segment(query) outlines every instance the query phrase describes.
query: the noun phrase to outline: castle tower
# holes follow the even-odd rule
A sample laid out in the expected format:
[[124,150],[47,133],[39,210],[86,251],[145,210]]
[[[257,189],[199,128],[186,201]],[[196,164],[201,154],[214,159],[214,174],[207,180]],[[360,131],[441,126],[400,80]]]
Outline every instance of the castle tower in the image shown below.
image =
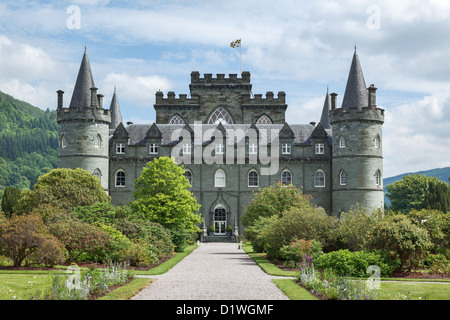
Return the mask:
[[111,120],[110,129],[115,130],[121,122],[123,124],[123,120],[120,108],[119,102],[117,97],[116,88],[114,88],[114,93],[111,102],[110,108],[111,116]]
[[97,89],[95,86],[87,53],[85,49],[69,107],[63,107],[63,91],[58,89],[57,121],[59,126],[58,168],[82,168],[92,173],[100,179],[103,187],[106,191],[108,190],[109,170],[109,129],[111,121],[111,115],[110,110],[103,109],[103,95],[97,93]]
[[384,110],[376,107],[376,89],[373,84],[367,89],[358,56],[355,49],[341,108],[336,108],[337,102],[337,94],[331,93],[330,123],[332,128],[333,138],[332,163],[332,210],[334,214],[343,211],[348,211],[352,206],[357,204],[365,206],[370,211],[376,208],[383,208],[384,204],[383,178],[382,133],[382,126],[384,122]]

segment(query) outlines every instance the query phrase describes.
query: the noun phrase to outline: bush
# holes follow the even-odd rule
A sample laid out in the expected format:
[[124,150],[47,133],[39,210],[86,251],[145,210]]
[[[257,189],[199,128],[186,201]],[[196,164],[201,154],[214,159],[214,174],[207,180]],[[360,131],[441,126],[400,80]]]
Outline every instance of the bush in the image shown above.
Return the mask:
[[368,248],[375,250],[380,250],[386,253],[389,259],[395,260],[399,258],[400,264],[399,268],[409,271],[416,268],[421,265],[422,261],[426,256],[432,247],[428,232],[412,223],[406,216],[401,214],[393,216],[387,217],[377,224],[375,228],[369,233],[367,242]]
[[310,256],[313,260],[321,254],[322,254],[322,248],[321,243],[313,239],[311,240],[300,239],[302,240],[297,240],[285,246],[280,249],[280,258],[284,260],[286,265],[291,265],[295,266],[299,262],[301,261],[304,256]]
[[261,236],[263,230],[274,221],[279,218],[277,215],[266,217],[262,216],[254,221],[253,225],[245,229],[245,235],[247,239],[251,242],[253,250],[256,252],[264,252],[265,248],[265,244],[264,240]]
[[352,252],[346,249],[343,249],[319,255],[314,261],[314,266],[319,270],[324,271],[328,269],[332,269],[334,273],[343,276],[367,278],[371,275],[367,272],[367,268],[371,265],[375,265],[379,267],[381,276],[390,276],[396,268],[398,268],[399,264],[389,260],[386,255],[380,252],[358,251]]
[[82,222],[72,221],[67,222],[56,223],[49,226],[49,231],[63,243],[68,253],[68,258],[69,262],[77,261],[83,254],[88,255],[100,255],[112,238],[105,232],[100,230],[96,227]]
[[40,216],[36,214],[24,216],[13,215],[8,219],[4,219],[0,224],[0,246],[8,257],[14,262],[14,266],[17,267],[21,266],[22,262],[39,248],[45,241],[48,237],[48,231],[43,222]]
[[155,222],[151,222],[147,221],[144,225],[143,223],[141,230],[139,234],[139,238],[143,240],[151,249],[154,254],[159,258],[169,256],[173,254],[175,246],[172,239],[172,236],[169,230],[160,224]]
[[315,239],[321,243],[325,252],[330,251],[334,248],[336,241],[338,220],[330,216],[316,208],[291,208],[280,217],[271,221],[269,225],[263,229],[259,237],[264,244],[265,250],[270,256],[276,259],[280,258],[280,249],[284,246],[298,239]]
[[97,226],[99,230],[105,232],[109,235],[111,239],[104,248],[99,251],[101,252],[96,252],[96,254],[89,257],[88,260],[93,261],[105,263],[106,262],[111,262],[116,263],[125,262],[127,259],[125,252],[135,244],[120,232],[113,227],[108,225],[98,224]]
[[53,267],[58,264],[63,263],[65,259],[65,248],[63,244],[54,236],[49,234],[45,237],[44,241],[35,252],[31,255],[30,259],[33,263],[38,264],[43,264],[48,267]]

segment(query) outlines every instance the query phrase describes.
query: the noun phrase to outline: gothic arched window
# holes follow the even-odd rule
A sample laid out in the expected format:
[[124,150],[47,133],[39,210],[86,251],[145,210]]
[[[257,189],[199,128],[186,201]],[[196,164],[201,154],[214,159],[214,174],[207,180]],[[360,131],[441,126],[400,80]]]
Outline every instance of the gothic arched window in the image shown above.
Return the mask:
[[317,170],[314,176],[314,186],[317,187],[325,187],[325,175],[323,171],[321,170]]
[[251,170],[248,175],[248,186],[251,187],[258,187],[259,185],[259,179],[258,172],[255,170]]
[[185,170],[185,176],[189,182],[190,186],[192,186],[192,172],[188,170]]
[[99,179],[101,182],[102,178],[102,174],[100,170],[100,168],[99,170],[98,168],[94,170],[93,175]]
[[117,171],[115,177],[115,186],[118,187],[125,187],[126,185],[126,177],[125,172],[121,169]]
[[263,115],[259,117],[256,123],[257,124],[272,124],[272,120],[265,114],[263,114]]
[[346,185],[347,183],[347,175],[344,170],[341,170],[339,176],[340,181],[340,185]]
[[183,119],[180,115],[177,114],[173,116],[169,122],[169,124],[183,124],[185,123]]
[[281,181],[282,185],[286,186],[292,183],[292,175],[290,171],[288,170],[284,170],[282,173],[281,177]]
[[96,135],[94,138],[94,147],[96,148],[100,148],[101,146],[102,140],[100,135]]
[[233,121],[231,116],[224,108],[220,107],[219,107],[212,113],[208,121],[208,124],[220,124],[218,123],[227,124],[233,124]]
[[226,176],[224,171],[220,169],[216,171],[215,176],[215,183],[214,181],[215,187],[221,188],[225,187],[226,183]]

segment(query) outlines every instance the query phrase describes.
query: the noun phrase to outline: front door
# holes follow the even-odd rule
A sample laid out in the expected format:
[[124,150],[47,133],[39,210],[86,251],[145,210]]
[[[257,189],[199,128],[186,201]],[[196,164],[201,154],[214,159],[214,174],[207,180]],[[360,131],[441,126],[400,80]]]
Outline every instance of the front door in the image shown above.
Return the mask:
[[226,210],[222,207],[217,207],[214,212],[214,234],[217,235],[225,235],[226,231]]

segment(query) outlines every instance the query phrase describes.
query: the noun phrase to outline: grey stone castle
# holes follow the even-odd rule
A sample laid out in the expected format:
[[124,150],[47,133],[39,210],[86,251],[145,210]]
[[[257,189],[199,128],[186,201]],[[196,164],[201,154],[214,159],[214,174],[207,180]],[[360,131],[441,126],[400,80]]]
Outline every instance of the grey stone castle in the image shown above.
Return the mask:
[[[242,72],[241,77],[235,74],[214,76],[191,72],[190,94],[181,94],[156,92],[156,122],[151,124],[124,123],[115,90],[109,108],[104,107],[103,97],[95,86],[87,53],[84,53],[69,106],[63,107],[63,91],[58,91],[57,119],[59,126],[60,142],[58,159],[60,168],[82,168],[91,172],[100,179],[105,190],[111,196],[113,204],[126,204],[131,200],[135,181],[140,175],[146,163],[157,157],[174,155],[183,165],[193,193],[201,206],[200,212],[207,226],[214,225],[216,235],[223,235],[227,226],[242,228],[240,218],[257,190],[277,182],[295,185],[311,196],[314,204],[331,214],[338,214],[356,204],[364,205],[369,209],[383,207],[384,196],[383,185],[382,127],[384,120],[384,110],[376,106],[376,88],[372,85],[366,87],[358,56],[355,49],[341,108],[338,108],[337,93],[326,93],[323,107],[319,107],[320,121],[303,124],[287,123],[285,117],[287,106],[284,92],[253,95],[249,72]],[[245,135],[230,142],[218,138],[217,131],[225,136],[242,131]],[[261,144],[262,139],[269,143]],[[242,157],[238,159],[239,149]]]

